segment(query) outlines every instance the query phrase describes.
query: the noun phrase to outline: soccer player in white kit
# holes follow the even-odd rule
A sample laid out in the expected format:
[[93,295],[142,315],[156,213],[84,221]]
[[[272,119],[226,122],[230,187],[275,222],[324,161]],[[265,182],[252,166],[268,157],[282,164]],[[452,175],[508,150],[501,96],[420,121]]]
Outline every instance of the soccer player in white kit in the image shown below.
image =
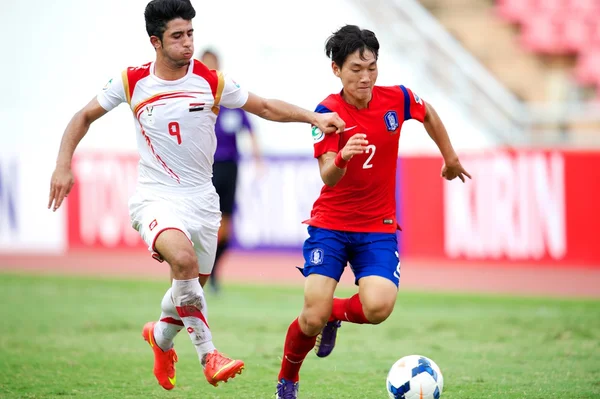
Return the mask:
[[240,108],[269,120],[281,122],[303,122],[312,124],[329,133],[344,131],[344,122],[334,113],[318,114],[278,100],[265,99],[247,91],[221,72],[209,69],[199,61],[192,59],[194,53],[192,20],[196,12],[188,0],[152,0],[145,8],[146,29],[156,53],[155,61],[144,65],[125,69],[121,75],[110,80],[103,90],[72,118],[63,135],[55,169],[52,176],[48,207],[57,210],[75,183],[70,164],[76,147],[93,122],[122,103],[127,103],[135,118],[137,142],[140,159],[136,192],[128,202],[132,226],[140,233],[153,257],[170,265],[172,282],[161,303],[162,312],[159,321],[146,323],[141,334],[152,348],[155,356],[154,373],[160,385],[169,391],[176,385],[175,364],[177,356],[173,347],[173,339],[184,326],[197,350],[207,381],[214,386],[242,372],[245,363],[224,356],[214,348],[207,315],[207,306],[202,287],[209,277],[214,261],[221,215],[218,196],[212,183],[213,156],[216,146],[214,127],[219,107]]

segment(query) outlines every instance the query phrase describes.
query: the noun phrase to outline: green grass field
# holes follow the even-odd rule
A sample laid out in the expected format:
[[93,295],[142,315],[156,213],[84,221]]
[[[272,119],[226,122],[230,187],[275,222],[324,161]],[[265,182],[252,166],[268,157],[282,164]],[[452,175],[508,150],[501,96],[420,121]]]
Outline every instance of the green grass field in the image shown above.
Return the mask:
[[[273,396],[285,332],[302,305],[301,287],[227,286],[223,297],[209,296],[209,319],[217,347],[225,353],[246,360],[246,369],[243,375],[216,389],[205,382],[194,348],[185,333],[175,339],[179,357],[176,389],[168,393],[158,386],[152,373],[152,352],[140,335],[142,324],[158,317],[160,302],[168,282],[23,276],[0,274],[1,321],[0,330],[0,398],[269,398]],[[591,301],[436,294],[400,292],[395,314],[381,326],[361,326],[346,324],[341,329],[337,348],[329,358],[319,359],[311,352],[303,367],[300,398],[386,398],[385,377],[388,369],[398,357],[409,354],[427,355],[439,363],[445,378],[445,389],[441,399],[522,398],[600,398],[600,301]]]

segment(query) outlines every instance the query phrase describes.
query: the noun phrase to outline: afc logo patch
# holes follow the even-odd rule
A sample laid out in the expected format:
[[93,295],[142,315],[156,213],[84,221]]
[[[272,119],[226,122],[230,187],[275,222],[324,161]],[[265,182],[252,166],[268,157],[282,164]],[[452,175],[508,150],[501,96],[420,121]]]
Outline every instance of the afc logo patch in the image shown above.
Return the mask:
[[415,100],[415,101],[417,104],[421,104],[422,106],[422,101],[420,97],[415,93],[413,91],[413,96]]
[[398,117],[396,111],[389,111],[385,114],[384,119],[387,130],[391,132],[395,132],[398,129],[399,125]]
[[310,263],[314,265],[319,265],[323,263],[324,255],[324,253],[322,249],[318,248],[312,250],[310,256]]

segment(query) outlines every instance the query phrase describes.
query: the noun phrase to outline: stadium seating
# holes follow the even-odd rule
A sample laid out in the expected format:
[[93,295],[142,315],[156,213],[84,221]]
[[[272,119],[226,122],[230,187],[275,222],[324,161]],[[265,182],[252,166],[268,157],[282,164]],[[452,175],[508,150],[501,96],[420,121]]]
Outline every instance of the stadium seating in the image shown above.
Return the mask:
[[546,55],[575,55],[577,60],[573,75],[577,82],[583,85],[594,86],[598,88],[598,97],[600,97],[600,0],[497,0],[496,5],[497,14],[505,20],[517,24],[520,28],[520,42],[525,49],[536,53]]

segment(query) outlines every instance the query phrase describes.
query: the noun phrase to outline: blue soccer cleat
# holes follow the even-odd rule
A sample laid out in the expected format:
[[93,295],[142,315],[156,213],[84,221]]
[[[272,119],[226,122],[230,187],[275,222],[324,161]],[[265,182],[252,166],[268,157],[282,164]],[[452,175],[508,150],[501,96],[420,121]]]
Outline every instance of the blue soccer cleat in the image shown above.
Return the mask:
[[277,388],[275,399],[297,399],[298,397],[299,386],[299,382],[294,383],[285,379],[281,379],[278,383]]
[[338,329],[341,327],[341,321],[335,320],[327,323],[321,332],[318,336],[315,345],[315,352],[318,357],[326,357],[330,355],[333,350],[335,346],[337,334]]

